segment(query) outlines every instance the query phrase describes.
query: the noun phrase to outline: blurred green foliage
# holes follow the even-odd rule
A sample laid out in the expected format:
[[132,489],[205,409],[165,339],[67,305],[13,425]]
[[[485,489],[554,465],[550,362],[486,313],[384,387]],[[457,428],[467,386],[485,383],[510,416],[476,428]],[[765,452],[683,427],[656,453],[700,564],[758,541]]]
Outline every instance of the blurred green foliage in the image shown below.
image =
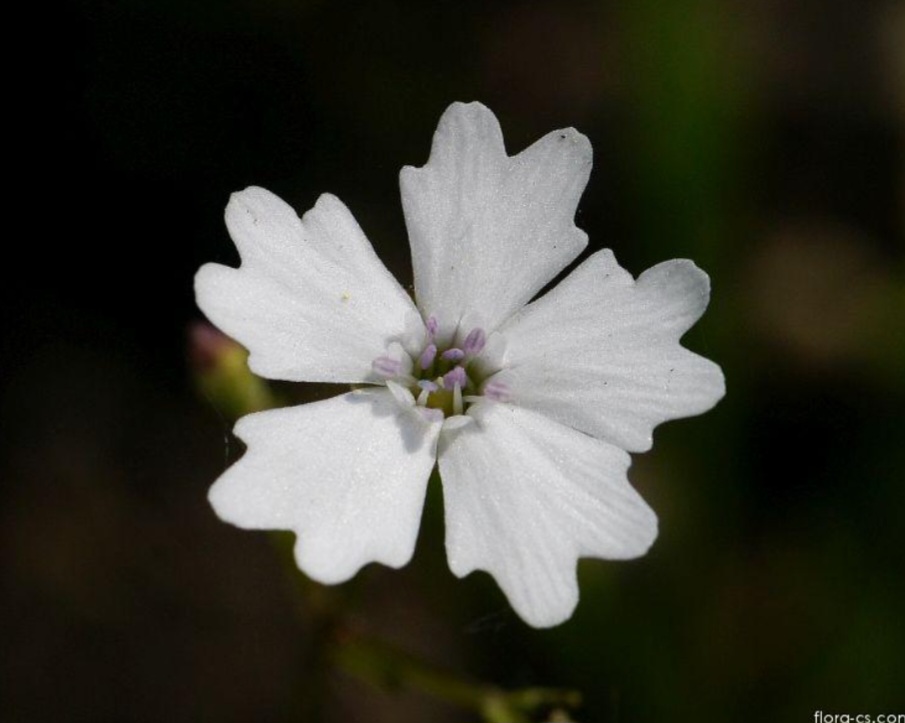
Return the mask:
[[[633,274],[668,257],[691,257],[713,277],[712,307],[685,343],[725,367],[728,395],[709,415],[658,429],[653,452],[636,457],[630,477],[660,515],[661,537],[648,557],[631,563],[582,562],[580,607],[571,621],[549,632],[524,627],[487,575],[455,580],[444,565],[441,491],[432,486],[415,561],[402,572],[369,567],[341,596],[355,625],[469,677],[507,688],[559,686],[583,691],[583,721],[731,720],[812,721],[814,712],[902,713],[905,638],[902,512],[905,508],[905,227],[902,144],[905,122],[905,15],[894,3],[679,0],[668,2],[376,2],[356,6],[324,1],[114,3],[74,0],[43,9],[48,67],[35,68],[28,112],[56,120],[56,129],[27,137],[35,153],[24,173],[43,193],[19,214],[41,222],[40,244],[22,250],[35,275],[11,279],[4,292],[3,475],[12,489],[0,526],[3,535],[6,707],[15,721],[302,720],[468,720],[467,714],[418,693],[379,693],[324,668],[309,621],[267,537],[219,524],[205,503],[206,487],[241,449],[226,436],[229,426],[197,394],[185,365],[185,328],[200,317],[192,302],[191,277],[203,261],[236,262],[221,216],[229,193],[252,183],[273,189],[303,211],[325,190],[346,201],[388,267],[403,281],[412,278],[395,174],[403,164],[423,164],[438,116],[450,101],[480,99],[499,115],[511,153],[555,127],[574,125],[593,141],[596,165],[577,217],[595,248],[610,247]],[[239,398],[222,394],[244,370],[241,349],[205,388],[225,417],[271,404],[272,389],[247,376]],[[333,390],[279,387],[278,398],[304,402]]]

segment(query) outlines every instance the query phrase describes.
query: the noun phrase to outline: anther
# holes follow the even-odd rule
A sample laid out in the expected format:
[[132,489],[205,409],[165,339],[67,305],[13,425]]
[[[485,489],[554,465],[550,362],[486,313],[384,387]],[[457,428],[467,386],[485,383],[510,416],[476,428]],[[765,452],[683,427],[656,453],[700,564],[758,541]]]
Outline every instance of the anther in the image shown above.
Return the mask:
[[442,359],[449,361],[457,362],[461,360],[465,357],[465,353],[463,350],[456,348],[450,348],[443,352],[441,356]]
[[384,356],[376,358],[372,363],[372,368],[375,373],[381,376],[388,378],[395,377],[399,375],[401,371],[401,361]]
[[492,400],[500,402],[506,402],[510,400],[509,386],[500,380],[491,380],[483,387],[483,395]]
[[453,388],[457,385],[460,387],[465,387],[467,379],[464,368],[460,366],[457,366],[445,374],[442,379],[444,388],[449,389]]
[[439,329],[439,324],[436,318],[431,314],[426,321],[426,328],[429,336],[432,340],[435,337]]
[[483,329],[479,328],[474,328],[467,335],[462,347],[466,356],[473,356],[478,354],[482,351],[486,344],[486,335]]
[[437,348],[435,344],[431,343],[425,348],[420,357],[419,364],[422,370],[428,369],[433,363],[437,354]]

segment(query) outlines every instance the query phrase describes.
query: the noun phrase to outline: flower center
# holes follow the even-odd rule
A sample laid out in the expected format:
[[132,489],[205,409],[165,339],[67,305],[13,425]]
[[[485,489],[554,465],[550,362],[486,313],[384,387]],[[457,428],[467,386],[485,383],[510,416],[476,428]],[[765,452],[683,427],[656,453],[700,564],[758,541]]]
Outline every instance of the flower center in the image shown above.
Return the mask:
[[483,396],[500,401],[508,395],[505,386],[492,380],[486,380],[477,361],[487,342],[486,332],[478,327],[472,329],[458,344],[444,347],[437,343],[438,323],[432,315],[426,322],[427,342],[419,354],[412,357],[398,343],[391,344],[386,354],[374,360],[371,367],[377,376],[406,388],[411,393],[417,407],[431,420],[463,414],[469,405]]

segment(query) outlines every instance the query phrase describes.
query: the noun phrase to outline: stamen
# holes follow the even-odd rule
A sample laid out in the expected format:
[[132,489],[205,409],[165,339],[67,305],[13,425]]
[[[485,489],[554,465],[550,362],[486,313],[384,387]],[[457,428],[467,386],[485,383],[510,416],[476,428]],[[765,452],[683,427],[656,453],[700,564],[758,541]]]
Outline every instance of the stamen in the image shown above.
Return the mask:
[[445,374],[442,379],[444,388],[449,389],[456,386],[463,387],[466,385],[467,377],[464,368],[460,366],[457,366]]
[[400,361],[386,356],[376,358],[372,363],[372,368],[375,373],[386,378],[390,378],[398,376],[401,372],[402,366]]
[[426,327],[429,337],[433,340],[437,333],[439,329],[439,324],[436,318],[431,314],[426,321]]
[[435,344],[431,343],[425,349],[422,353],[419,362],[421,369],[424,370],[428,369],[434,362],[437,352],[437,348]]
[[453,391],[453,415],[462,415],[464,408],[461,387],[459,384],[455,384]]
[[506,383],[497,379],[485,382],[484,364],[477,358],[488,344],[488,336],[481,327],[473,327],[463,339],[456,333],[461,342],[456,346],[446,347],[450,340],[447,333],[439,343],[437,338],[441,331],[437,318],[432,315],[424,319],[425,345],[419,355],[412,355],[397,341],[388,345],[384,354],[372,362],[373,373],[382,379],[397,402],[404,407],[413,408],[429,423],[444,422],[444,429],[453,429],[472,421],[465,413],[470,406],[488,400],[505,402],[510,400],[510,390]]
[[506,402],[510,400],[510,391],[508,386],[505,382],[498,380],[491,380],[483,387],[483,395],[492,400],[500,402]]
[[483,329],[479,328],[474,328],[467,335],[462,348],[467,356],[473,356],[480,353],[484,348],[486,344],[486,335]]
[[417,398],[417,404],[420,406],[425,406],[429,399],[430,394],[438,390],[438,385],[430,380],[417,380],[417,385],[421,390]]
[[398,403],[404,407],[413,407],[415,404],[415,399],[412,393],[405,387],[391,380],[387,380],[387,387],[390,392]]

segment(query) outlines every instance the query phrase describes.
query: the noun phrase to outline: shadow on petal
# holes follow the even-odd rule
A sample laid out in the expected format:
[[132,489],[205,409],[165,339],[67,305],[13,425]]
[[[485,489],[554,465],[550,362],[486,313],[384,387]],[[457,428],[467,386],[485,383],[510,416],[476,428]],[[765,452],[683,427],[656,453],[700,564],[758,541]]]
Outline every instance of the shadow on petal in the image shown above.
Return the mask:
[[432,445],[431,454],[436,455],[436,443],[437,435],[431,431],[435,423],[429,422],[419,415],[415,407],[404,407],[393,396],[383,389],[372,390],[359,390],[343,397],[348,403],[369,405],[372,413],[376,418],[394,418],[402,439],[405,450],[410,453],[417,453],[428,443]]

